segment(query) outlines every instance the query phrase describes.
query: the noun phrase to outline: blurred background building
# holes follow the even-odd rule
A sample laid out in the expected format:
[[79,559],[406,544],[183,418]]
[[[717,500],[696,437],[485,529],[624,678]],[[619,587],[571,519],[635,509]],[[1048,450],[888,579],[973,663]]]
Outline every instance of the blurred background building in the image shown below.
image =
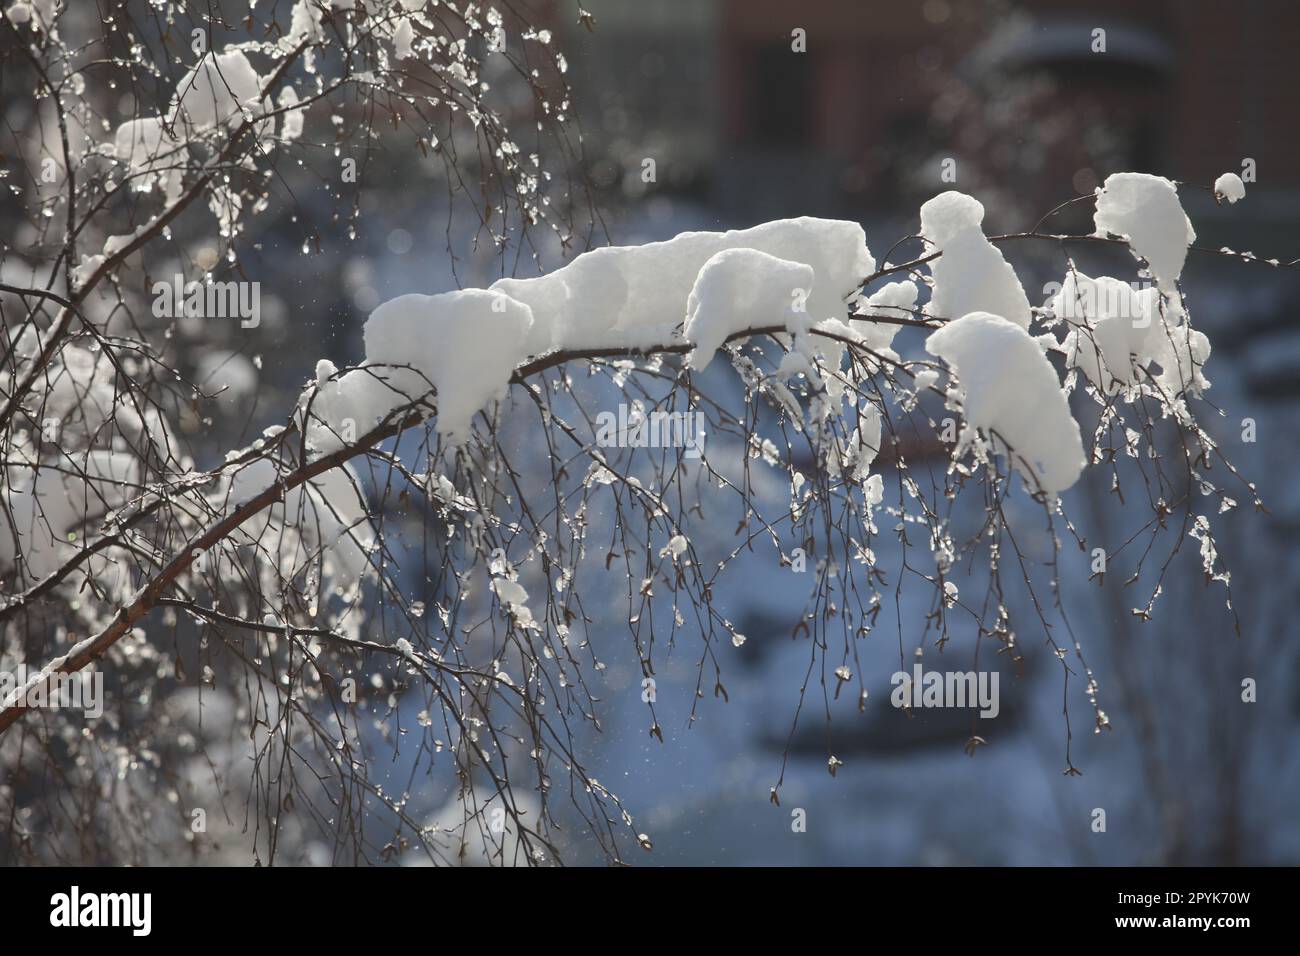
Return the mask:
[[[562,37],[573,56],[577,112],[610,168],[597,167],[609,186],[626,170],[616,160],[649,155],[661,158],[661,189],[701,197],[734,216],[764,216],[785,210],[797,193],[800,213],[910,207],[930,173],[922,165],[947,156],[960,159],[961,180],[999,182],[1004,188],[1058,197],[1049,184],[1064,182],[1088,192],[1111,170],[1156,171],[1182,181],[1203,183],[1253,157],[1261,171],[1260,186],[1281,195],[1300,187],[1300,131],[1293,122],[1300,69],[1281,37],[1300,33],[1300,9],[1279,0],[1227,8],[1215,2],[1055,2],[1051,0],[893,3],[844,0],[702,2],[671,0],[623,4],[594,1],[595,32],[571,26]],[[793,30],[804,30],[806,53],[792,51]],[[1105,30],[1105,52],[1094,52],[1095,29]],[[561,3],[555,21],[572,24]],[[1033,172],[1033,181],[1005,182]]]

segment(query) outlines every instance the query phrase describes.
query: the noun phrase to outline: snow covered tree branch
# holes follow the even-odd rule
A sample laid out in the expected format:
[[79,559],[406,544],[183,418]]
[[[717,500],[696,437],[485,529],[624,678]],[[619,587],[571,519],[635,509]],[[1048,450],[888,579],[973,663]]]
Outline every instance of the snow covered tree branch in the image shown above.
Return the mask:
[[[189,824],[194,807],[223,820],[230,841],[260,861],[326,832],[332,858],[550,863],[589,843],[616,861],[653,841],[617,795],[585,769],[591,735],[600,732],[606,659],[628,654],[639,670],[648,734],[664,741],[656,673],[686,654],[698,674],[684,720],[727,693],[723,672],[744,649],[742,556],[812,573],[793,637],[809,649],[791,729],[845,691],[871,706],[858,649],[885,612],[922,644],[938,652],[1054,659],[1062,681],[1064,772],[1076,774],[1070,706],[1085,701],[1094,731],[1110,728],[1100,684],[1059,594],[1064,553],[1099,546],[1071,516],[1071,491],[1087,468],[1108,474],[1115,506],[1145,509],[1137,533],[1104,545],[1099,576],[1121,570],[1140,593],[1131,614],[1151,617],[1187,538],[1197,541],[1203,577],[1233,599],[1212,523],[1242,500],[1264,505],[1201,420],[1211,348],[1179,283],[1190,250],[1278,268],[1297,265],[1199,247],[1174,182],[1150,174],[1116,173],[1092,196],[1094,235],[1042,232],[1055,211],[1024,232],[987,236],[977,199],[945,191],[920,207],[918,230],[877,263],[857,222],[801,218],[635,246],[589,248],[601,231],[577,167],[563,57],[523,9],[413,0],[308,0],[198,15],[179,4],[110,3],[104,16],[48,0],[8,5],[3,66],[37,91],[2,133],[23,169],[10,171],[3,283],[0,671],[25,674],[0,700],[0,811],[8,821],[7,859],[59,860],[87,844],[102,858],[147,858],[149,846],[212,847]],[[230,452],[212,443],[223,394],[203,392],[193,351],[228,362],[260,334],[255,262],[273,203],[299,209],[296,189],[313,179],[335,210],[322,228],[291,217],[304,254],[353,238],[363,213],[353,185],[380,156],[412,145],[479,227],[471,241],[498,253],[502,276],[486,287],[388,298],[366,320],[364,361],[341,369],[321,351],[314,377],[261,436]],[[112,684],[103,718],[93,722],[39,702],[70,676]],[[1060,281],[1040,296],[1027,291],[1010,256],[1030,242],[1058,248]],[[1088,277],[1071,257],[1076,242],[1131,249],[1128,272]],[[408,809],[415,776],[437,777],[448,799],[434,820]],[[402,747],[417,750],[407,781],[384,775]],[[1208,189],[1235,204],[1245,187],[1229,173]],[[902,621],[904,588],[929,604],[920,620]],[[72,813],[79,792],[104,794],[106,809]],[[774,767],[771,800],[779,803],[785,767]]]

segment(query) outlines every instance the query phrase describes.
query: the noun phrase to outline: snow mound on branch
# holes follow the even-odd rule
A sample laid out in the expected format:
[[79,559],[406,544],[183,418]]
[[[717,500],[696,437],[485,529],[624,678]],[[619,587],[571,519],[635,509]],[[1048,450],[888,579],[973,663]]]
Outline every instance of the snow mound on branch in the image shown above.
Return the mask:
[[527,344],[530,355],[556,349],[616,346],[641,348],[679,340],[691,292],[702,268],[717,254],[727,249],[749,249],[813,268],[814,277],[805,302],[810,322],[845,317],[845,299],[875,267],[862,228],[857,223],[806,217],[771,222],[747,229],[724,232],[687,232],[665,241],[636,246],[604,248],[582,254],[560,270],[535,278],[498,280],[492,287],[531,307],[535,323]]
[[979,201],[970,196],[955,190],[950,190],[933,197],[922,205],[920,212],[921,234],[940,250],[950,241],[965,232],[981,229],[985,210]]
[[292,142],[297,140],[301,135],[305,121],[304,108],[293,109],[301,101],[292,86],[286,86],[281,89],[278,99],[278,106],[288,110],[283,115],[280,137],[283,142]]
[[412,54],[412,46],[414,34],[410,19],[401,18],[394,33],[395,54],[399,60],[409,58]]
[[243,112],[256,104],[261,97],[262,80],[241,51],[236,50],[225,53],[204,55],[198,64],[188,72],[178,85],[170,126],[181,116],[198,130],[207,129],[225,123],[233,123],[243,118]]
[[927,201],[921,208],[921,235],[931,243],[928,252],[941,252],[941,256],[931,263],[933,286],[928,312],[939,318],[959,318],[971,312],[989,312],[1003,317],[1027,330],[1031,314],[1028,299],[1014,269],[983,233],[984,206],[972,197],[956,191],[948,191]]
[[338,449],[369,432],[385,415],[436,390],[437,432],[451,444],[462,443],[468,435],[472,416],[492,402],[505,396],[513,370],[527,355],[524,348],[532,322],[531,309],[504,294],[476,288],[434,295],[407,294],[385,302],[372,312],[365,326],[366,365],[335,379],[336,371],[329,361],[318,362],[316,388],[303,394],[303,407],[308,410],[307,436],[313,450],[323,454]]
[[729,335],[748,328],[777,325],[799,333],[807,328],[807,314],[802,311],[801,295],[814,285],[814,269],[809,265],[784,259],[750,248],[736,248],[722,251],[711,257],[699,272],[687,301],[685,335],[696,347],[687,357],[688,367],[703,370]]
[[304,40],[320,40],[324,36],[321,13],[310,0],[297,0],[292,10],[289,29],[282,42],[288,49]]
[[377,372],[367,369],[356,370],[338,377],[338,369],[327,358],[317,362],[315,388],[308,388],[300,399],[297,415],[310,449],[322,454],[332,452],[352,443],[396,405],[396,396],[390,393],[386,398],[384,393],[388,391],[379,380]]
[[1160,343],[1155,330],[1163,328],[1159,311],[1160,293],[1154,286],[1136,290],[1128,283],[1111,277],[1090,278],[1080,273],[1071,272],[1049,305],[1054,314],[1069,323],[1071,328],[1061,347],[1070,366],[1080,368],[1092,384],[1108,394],[1134,382],[1134,364],[1145,366]]
[[[915,282],[908,280],[890,282],[868,296],[859,295],[855,301],[857,313],[863,316],[907,319],[913,317],[919,290]],[[894,338],[901,329],[901,325],[869,320],[851,323],[862,343],[878,353],[891,349]]]
[[958,379],[957,393],[965,420],[961,445],[968,445],[974,438],[973,429],[985,430],[998,452],[1012,455],[1015,466],[1032,486],[1039,487],[1051,498],[1074,484],[1086,462],[1077,422],[1073,419],[1057,376],[1035,339],[1022,326],[984,311],[967,314],[927,337],[926,349],[952,367]]
[[878,312],[886,315],[896,313],[900,316],[910,316],[914,309],[919,290],[915,282],[911,280],[890,282],[865,298],[863,302],[863,310],[869,312]]
[[[490,288],[529,306],[534,319],[526,347],[527,354],[540,354],[554,347],[568,348],[583,345],[591,347],[618,343],[619,336],[613,329],[626,305],[629,294],[622,249],[602,248],[584,253],[557,271],[535,278],[498,280]],[[671,323],[657,338],[662,342],[671,336]]]
[[1198,396],[1210,387],[1210,383],[1202,373],[1211,353],[1211,344],[1204,334],[1183,321],[1169,329],[1161,328],[1157,333],[1157,346],[1153,356],[1163,370],[1155,381],[1166,398],[1173,400],[1186,395]]
[[116,130],[114,141],[113,155],[128,166],[132,172],[140,172],[149,169],[158,156],[165,137],[169,143],[173,142],[160,117],[152,116],[124,121]]
[[[171,135],[160,117],[152,116],[125,121],[116,129],[112,147],[106,151],[126,166],[132,175],[130,186],[133,191],[147,193],[161,183],[168,203],[175,202],[180,196],[184,169],[187,159],[186,152]],[[116,250],[106,242],[103,255],[112,255]],[[134,236],[120,237],[129,242]]]
[[1225,199],[1231,204],[1236,202],[1245,197],[1245,187],[1241,177],[1234,173],[1228,172],[1219,176],[1216,180],[1213,187],[1216,196]]
[[340,377],[328,361],[318,364],[316,386],[305,391],[300,406],[310,447],[318,453],[333,452],[368,432],[380,418],[436,389],[437,432],[451,444],[466,440],[474,414],[506,394],[513,372],[527,357],[556,349],[641,349],[697,342],[690,362],[702,368],[729,334],[752,326],[781,325],[792,334],[804,333],[815,324],[847,318],[846,298],[875,267],[860,226],[849,222],[805,218],[771,222],[750,229],[720,233],[685,233],[669,241],[589,251],[556,272],[532,279],[501,279],[488,289],[469,289],[429,296],[413,294],[387,301],[372,312],[365,325],[366,365]]
[[[224,125],[232,129],[238,126],[247,114],[268,109],[270,104],[261,104],[263,80],[240,49],[223,53],[203,55],[178,83],[167,116],[145,116],[125,121],[118,126],[111,146],[106,146],[104,151],[126,165],[132,174],[131,189],[148,193],[158,182],[163,185],[167,201],[172,204],[179,199],[183,179],[188,163],[188,150],[183,147],[184,133],[201,134]],[[302,115],[298,109],[285,114],[283,139],[291,141],[301,133]],[[254,131],[260,139],[272,133],[275,123],[274,118],[267,118],[258,123]],[[280,106],[291,107],[298,99],[290,87],[285,87],[280,99]],[[106,246],[103,254],[110,255],[115,251]]]
[[1167,293],[1174,292],[1185,261],[1188,246],[1195,241],[1196,235],[1179,202],[1175,185],[1163,177],[1138,173],[1117,173],[1108,177],[1096,193],[1095,225],[1097,236],[1112,235],[1126,239],[1133,253],[1148,263],[1161,290]]
[[53,26],[56,18],[56,0],[18,0],[5,11],[6,16],[13,25],[18,26],[30,23],[36,28],[48,33]]
[[385,302],[372,312],[364,328],[367,364],[408,366],[412,369],[378,369],[376,374],[398,394],[414,399],[428,392],[431,384],[437,391],[437,432],[450,442],[461,442],[467,435],[473,415],[496,399],[504,398],[513,369],[529,354],[524,349],[533,321],[531,308],[505,295],[475,288],[430,296],[410,294]]

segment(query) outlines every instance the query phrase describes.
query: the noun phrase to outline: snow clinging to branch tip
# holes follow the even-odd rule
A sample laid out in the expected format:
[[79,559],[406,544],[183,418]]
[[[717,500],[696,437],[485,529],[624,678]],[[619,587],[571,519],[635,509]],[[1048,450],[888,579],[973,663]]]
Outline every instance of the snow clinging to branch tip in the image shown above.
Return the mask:
[[930,244],[928,251],[942,253],[932,264],[933,288],[928,313],[941,318],[956,318],[971,312],[984,311],[999,315],[1023,328],[1028,328],[1030,317],[1029,302],[1013,267],[983,233],[984,206],[973,198],[957,191],[948,191],[929,200],[921,208],[921,234]]
[[1175,185],[1163,177],[1139,173],[1118,173],[1109,176],[1097,191],[1095,218],[1096,234],[1100,236],[1112,235],[1125,238],[1134,254],[1148,263],[1161,291],[1173,294],[1185,261],[1188,247],[1197,237],[1179,201]]
[[779,258],[754,249],[738,248],[721,251],[711,258],[700,271],[688,299],[685,327],[686,338],[697,346],[686,359],[690,367],[703,370],[729,335],[754,326],[779,325],[794,331],[804,331],[806,314],[798,312],[798,292],[813,288],[814,270],[808,265]]
[[975,311],[929,335],[926,349],[952,366],[958,379],[957,396],[966,422],[962,445],[974,440],[973,429],[983,430],[1000,453],[1010,453],[1016,467],[1033,488],[1040,487],[1050,498],[1074,485],[1086,462],[1078,426],[1071,414],[1057,376],[1037,342],[1022,327],[999,316]]

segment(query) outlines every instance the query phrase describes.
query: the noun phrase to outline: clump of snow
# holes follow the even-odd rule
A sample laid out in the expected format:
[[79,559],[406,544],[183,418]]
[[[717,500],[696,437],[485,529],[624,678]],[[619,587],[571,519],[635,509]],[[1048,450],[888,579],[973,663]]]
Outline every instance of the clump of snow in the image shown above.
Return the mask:
[[1175,399],[1185,394],[1197,396],[1210,387],[1210,383],[1202,373],[1211,352],[1210,342],[1206,336],[1184,321],[1168,329],[1162,328],[1157,332],[1158,340],[1154,356],[1162,370],[1155,381],[1168,399]]
[[504,576],[493,576],[491,585],[499,600],[508,608],[516,623],[521,627],[535,629],[537,625],[527,604],[528,595],[526,589],[516,581]]
[[322,15],[320,11],[311,0],[297,0],[292,10],[289,31],[286,33],[284,43],[290,47],[304,40],[319,40],[323,38]]
[[[1060,346],[1051,345],[1065,353],[1068,365],[1080,368],[1091,382],[1108,394],[1139,383],[1138,368],[1148,368],[1153,361],[1160,369],[1153,382],[1164,400],[1175,405],[1185,395],[1198,396],[1211,385],[1202,372],[1212,350],[1208,338],[1191,326],[1179,293],[1163,294],[1155,287],[1136,289],[1130,284],[1108,277],[1091,278],[1072,272],[1049,305],[1056,314],[1072,326]],[[1186,410],[1175,406],[1174,412],[1182,417]]]
[[[224,125],[234,128],[261,103],[263,79],[238,49],[219,54],[204,54],[178,83],[167,116],[145,116],[122,122],[115,131],[113,143],[103,150],[127,166],[132,175],[131,189],[146,193],[160,183],[169,204],[179,199],[188,160],[188,150],[180,147],[185,133],[201,134]],[[297,138],[302,130],[302,111],[290,109],[285,115],[281,137],[287,142]],[[280,107],[292,107],[298,102],[297,95],[287,86],[280,96]],[[274,127],[273,117],[258,122],[255,134],[264,138]],[[102,261],[87,260],[80,268],[80,281],[84,281]],[[212,203],[219,219],[230,214],[222,203]],[[229,227],[223,222],[223,236]]]
[[1033,486],[1040,487],[1050,498],[1073,485],[1086,463],[1078,426],[1071,415],[1057,376],[1035,339],[1020,325],[986,312],[974,312],[950,323],[927,337],[926,349],[952,366],[960,383],[956,392],[965,420],[959,451],[975,439],[974,429],[984,430],[1000,453],[1011,455],[1014,465]]
[[332,362],[322,359],[316,365],[316,387],[305,392],[300,401],[299,417],[306,416],[302,424],[310,448],[322,454],[334,451],[355,440],[396,405],[396,395],[382,386],[375,372],[365,369],[351,372],[336,378],[338,371]]
[[30,23],[36,28],[48,33],[54,25],[56,17],[57,0],[16,0],[4,13],[12,24],[19,26]]
[[367,366],[330,381],[336,371],[329,362],[318,363],[316,391],[304,399],[310,401],[312,421],[308,433],[313,448],[322,453],[339,447],[366,432],[391,411],[436,389],[437,432],[452,444],[466,439],[473,414],[504,396],[515,368],[526,356],[524,348],[532,322],[531,309],[505,295],[477,288],[429,296],[410,293],[381,304],[368,318],[364,332]]
[[397,59],[409,58],[412,54],[412,44],[414,37],[413,27],[409,18],[401,18],[394,32],[393,39]]
[[863,311],[885,315],[908,316],[914,311],[918,290],[917,285],[911,280],[903,280],[888,283],[862,300]]
[[1174,184],[1166,178],[1140,173],[1117,173],[1108,177],[1096,193],[1095,225],[1098,236],[1112,235],[1126,239],[1134,254],[1148,263],[1161,290],[1167,293],[1174,292],[1186,258],[1187,248],[1197,237],[1180,204]]
[[401,295],[375,309],[365,324],[365,359],[369,364],[410,364],[416,371],[386,375],[398,389],[414,398],[427,391],[430,383],[438,390],[438,433],[449,441],[463,441],[475,411],[504,396],[516,365],[525,359],[523,344],[533,323],[533,314],[526,305],[481,289],[466,289],[440,295]]
[[296,91],[290,86],[284,86],[281,91],[277,101],[280,108],[288,110],[283,115],[280,139],[284,142],[293,142],[301,136],[304,124],[304,108],[294,108],[300,101]]
[[697,347],[687,356],[687,366],[703,370],[729,335],[748,328],[780,324],[793,333],[807,329],[807,313],[802,311],[804,297],[813,286],[815,270],[809,265],[784,259],[750,248],[733,248],[718,253],[710,258],[699,272],[687,301],[685,335]]
[[875,406],[868,403],[863,406],[859,413],[859,422],[848,440],[845,459],[842,465],[853,481],[861,482],[867,479],[870,466],[875,460],[881,447],[882,429],[882,418]]
[[499,279],[492,287],[533,308],[534,324],[527,351],[535,355],[553,348],[621,346],[640,348],[681,340],[680,329],[687,312],[688,299],[702,268],[717,254],[728,249],[749,249],[813,268],[814,280],[805,304],[810,322],[845,317],[845,299],[876,266],[868,250],[863,230],[857,223],[806,217],[769,222],[749,229],[721,232],[686,232],[666,241],[636,246],[598,249],[581,255],[557,271],[531,279]]
[[927,368],[916,373],[913,380],[913,390],[918,393],[926,390],[932,387],[938,379],[938,372],[933,369]]
[[[113,146],[105,150],[126,166],[132,175],[130,186],[133,191],[147,193],[157,185],[162,184],[168,202],[174,202],[180,195],[187,152],[178,146],[160,117],[151,116],[125,121],[115,131]],[[116,252],[106,244],[104,254],[111,255]],[[134,239],[133,235],[121,237],[128,241]],[[90,271],[98,266],[92,265]]]
[[148,169],[157,156],[165,135],[170,137],[160,117],[153,116],[128,120],[119,125],[115,133],[113,155],[128,166],[133,173]]
[[955,190],[950,190],[933,197],[922,205],[920,212],[921,234],[939,250],[956,237],[971,230],[981,230],[985,210],[981,203],[970,196]]
[[1217,178],[1213,187],[1216,198],[1225,199],[1231,204],[1236,202],[1245,197],[1245,186],[1239,175],[1231,172],[1226,172]]
[[[913,316],[919,291],[916,283],[910,280],[902,280],[889,283],[867,296],[859,296],[856,302],[858,312],[866,316],[882,316],[888,318],[908,318]],[[891,348],[893,340],[902,325],[868,320],[855,322],[851,325],[866,346],[878,352]]]
[[1061,347],[1070,366],[1080,368],[1092,384],[1109,394],[1135,381],[1134,358],[1138,365],[1145,365],[1159,346],[1158,330],[1162,332],[1159,290],[1153,286],[1137,290],[1128,283],[1111,277],[1092,278],[1072,271],[1049,304],[1054,314],[1068,322],[1071,328]]
[[981,230],[985,207],[972,197],[956,191],[948,191],[929,200],[921,207],[921,235],[930,242],[929,252],[940,252],[941,256],[931,263],[933,288],[928,310],[931,315],[943,318],[959,318],[971,312],[983,311],[999,315],[1027,329],[1031,314],[1028,299],[1014,269]]
[[534,321],[526,344],[528,354],[540,354],[554,347],[569,347],[581,342],[593,346],[604,344],[596,340],[613,325],[628,294],[627,285],[615,260],[619,254],[612,249],[597,249],[583,254],[555,272],[529,279],[503,278],[489,288],[527,305],[531,309]]
[[242,120],[244,110],[253,106],[261,97],[262,80],[241,51],[235,50],[224,53],[204,55],[197,65],[190,70],[178,84],[173,108],[172,123],[181,117],[198,130],[205,129]]
[[666,547],[660,551],[660,555],[663,556],[670,554],[675,558],[679,557],[688,550],[689,544],[688,540],[682,535],[678,534],[671,537]]
[[533,322],[529,306],[485,290],[469,289],[430,296],[407,294],[379,305],[367,320],[364,332],[367,362],[392,365],[410,364],[415,371],[385,372],[381,375],[413,398],[427,392],[430,383],[437,391],[437,432],[454,443],[466,438],[473,415],[494,400],[504,397],[515,368],[527,355],[524,346]]
[[[727,336],[748,326],[779,325],[799,337],[817,323],[835,322],[845,329],[846,298],[874,268],[861,227],[854,223],[807,218],[779,221],[728,233],[685,233],[669,241],[640,246],[598,249],[581,255],[558,271],[533,279],[501,279],[488,289],[470,289],[430,296],[407,294],[376,307],[365,324],[366,365],[340,377],[331,364],[318,365],[317,385],[304,394],[301,407],[310,406],[310,419],[305,425],[310,445],[316,452],[330,452],[371,429],[377,420],[436,389],[437,431],[452,445],[466,439],[474,414],[505,394],[514,371],[527,357],[558,348],[641,348],[692,341],[697,345],[688,362],[702,369]],[[903,301],[909,289],[888,295]]]

